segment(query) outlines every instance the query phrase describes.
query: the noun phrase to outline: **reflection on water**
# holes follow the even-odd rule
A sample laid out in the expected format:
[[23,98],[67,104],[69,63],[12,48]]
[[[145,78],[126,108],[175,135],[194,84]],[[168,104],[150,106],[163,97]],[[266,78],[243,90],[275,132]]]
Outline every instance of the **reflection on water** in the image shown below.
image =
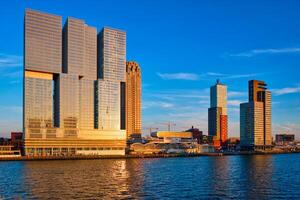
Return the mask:
[[272,185],[273,185],[272,180],[272,170],[273,172],[272,163],[272,156],[270,155],[260,155],[256,156],[249,156],[251,157],[241,159],[241,168],[248,171],[244,171],[240,170],[240,175],[241,185],[244,189],[242,190],[245,191],[245,198],[250,199],[267,199],[269,195],[274,193]]
[[199,199],[255,199],[286,198],[300,198],[300,154],[288,154],[290,155],[242,156],[180,158],[156,159],[132,159],[124,160],[120,159],[104,160],[46,161],[18,162],[0,162],[0,198],[19,198],[26,199],[30,198],[39,199],[71,199],[75,198],[88,199]]
[[143,182],[143,175],[139,172],[143,172],[141,163],[137,162],[139,160],[130,160],[130,163],[126,160],[85,160],[81,161],[73,161],[35,162],[27,162],[24,166],[26,172],[24,175],[26,182],[26,190],[30,195],[39,199],[42,198],[56,198],[63,197],[76,198],[80,197],[85,198],[91,198],[98,197],[99,199],[108,198],[130,198],[128,197],[137,198],[139,195],[139,188]]

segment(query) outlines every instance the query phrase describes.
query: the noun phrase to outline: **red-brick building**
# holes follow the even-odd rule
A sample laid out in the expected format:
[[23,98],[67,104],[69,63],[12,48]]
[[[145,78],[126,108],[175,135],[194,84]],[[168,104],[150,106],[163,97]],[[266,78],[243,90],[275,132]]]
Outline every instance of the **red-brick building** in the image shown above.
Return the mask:
[[11,143],[14,147],[15,148],[20,149],[22,145],[22,141],[23,133],[21,132],[11,132]]

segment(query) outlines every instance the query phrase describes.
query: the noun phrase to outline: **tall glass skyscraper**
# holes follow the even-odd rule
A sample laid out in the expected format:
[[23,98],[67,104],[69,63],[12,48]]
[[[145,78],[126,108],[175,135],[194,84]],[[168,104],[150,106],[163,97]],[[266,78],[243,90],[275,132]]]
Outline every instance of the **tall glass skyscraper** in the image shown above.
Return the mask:
[[88,154],[107,155],[125,155],[126,132],[121,125],[122,108],[121,101],[123,97],[121,84],[125,83],[126,63],[126,32],[108,28],[104,28],[98,35],[98,50],[97,46],[97,33],[96,28],[86,25],[82,19],[68,18],[62,30],[62,17],[31,10],[26,10],[25,16],[24,59],[24,155],[72,155],[79,154],[84,155]]
[[124,98],[125,92],[122,88],[122,83],[125,83],[126,79],[126,33],[123,31],[109,28],[105,27],[98,35],[98,79],[96,85],[96,105],[95,128],[102,130],[116,130],[125,129],[125,127],[121,127],[121,121],[126,120],[120,118],[126,116],[121,112],[125,112],[125,110],[120,108],[122,107],[121,103],[122,103],[121,99]]
[[220,146],[226,142],[228,133],[228,126],[227,105],[227,86],[223,84],[221,84],[218,79],[216,84],[210,88],[210,107],[208,111],[208,134],[212,136],[213,136],[214,147],[215,146]]
[[272,143],[271,122],[271,92],[267,90],[265,82],[256,80],[250,80],[249,83],[249,102],[240,104],[240,139],[242,148],[247,149],[262,149],[271,148]]

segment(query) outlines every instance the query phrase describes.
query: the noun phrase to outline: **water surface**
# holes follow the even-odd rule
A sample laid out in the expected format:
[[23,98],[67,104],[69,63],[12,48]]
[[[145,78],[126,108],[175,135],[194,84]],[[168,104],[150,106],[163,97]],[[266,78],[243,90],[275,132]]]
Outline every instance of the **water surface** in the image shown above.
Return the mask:
[[93,160],[47,161],[5,162],[0,162],[0,199],[72,199],[76,198],[81,199],[272,199],[300,199],[300,154],[286,154],[284,155],[229,156],[217,157],[207,157],[152,159],[131,159]]

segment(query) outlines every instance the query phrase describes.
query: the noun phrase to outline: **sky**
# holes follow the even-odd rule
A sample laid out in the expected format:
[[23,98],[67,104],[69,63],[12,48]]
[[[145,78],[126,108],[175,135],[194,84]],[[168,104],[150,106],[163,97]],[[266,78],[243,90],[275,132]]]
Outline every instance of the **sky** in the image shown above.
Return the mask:
[[126,0],[122,1],[106,0],[87,0],[83,1],[75,0],[27,0],[2,0],[0,6],[0,137],[8,137],[11,131],[22,131],[22,87],[24,10],[29,8],[63,16],[63,23],[68,16],[85,20],[86,24],[96,27],[98,32],[105,26],[126,30],[127,36],[127,60],[133,60],[138,62],[142,71],[142,113],[143,133],[148,134],[151,127],[166,131],[168,122],[172,123],[171,130],[185,130],[192,126],[199,128],[207,135],[207,112],[209,105],[209,88],[219,78],[228,88],[229,137],[239,136],[239,104],[248,100],[248,80],[256,79],[265,81],[272,94],[272,120],[273,134],[286,133],[296,134],[296,138],[300,139],[300,19],[300,1],[284,0],[219,1],[177,0]]

